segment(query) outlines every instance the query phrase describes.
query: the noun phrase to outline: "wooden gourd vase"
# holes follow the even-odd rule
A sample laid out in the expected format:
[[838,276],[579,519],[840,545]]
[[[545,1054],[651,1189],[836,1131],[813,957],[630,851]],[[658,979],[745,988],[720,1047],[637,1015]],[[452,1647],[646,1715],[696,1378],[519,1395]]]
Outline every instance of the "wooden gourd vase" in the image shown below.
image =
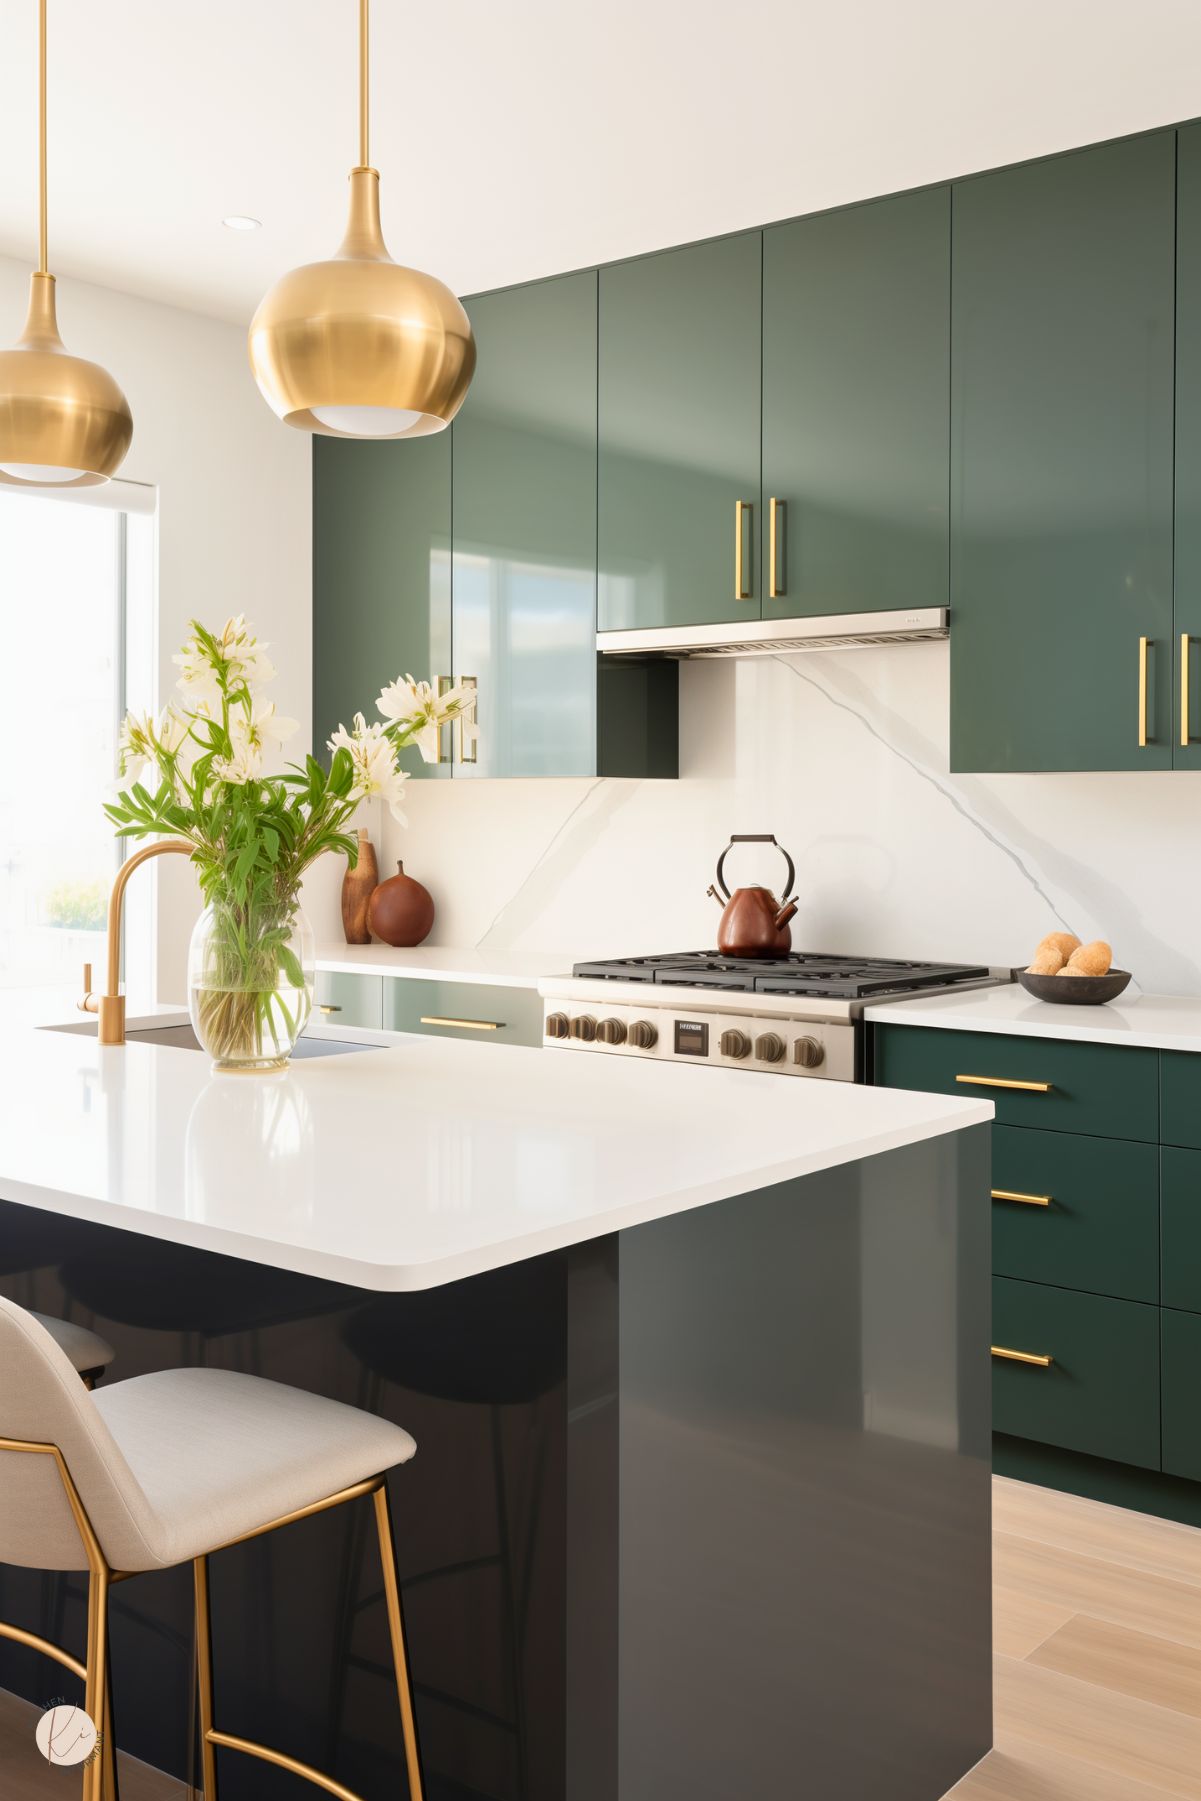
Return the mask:
[[420,944],[428,936],[434,921],[435,911],[433,899],[424,886],[404,873],[403,861],[397,863],[397,874],[375,888],[368,906],[367,920],[370,930],[384,942],[394,947],[412,947]]
[[341,908],[345,941],[349,944],[370,944],[371,934],[368,923],[368,907],[379,876],[376,853],[365,828],[358,830],[358,858],[354,869],[348,866],[342,883]]

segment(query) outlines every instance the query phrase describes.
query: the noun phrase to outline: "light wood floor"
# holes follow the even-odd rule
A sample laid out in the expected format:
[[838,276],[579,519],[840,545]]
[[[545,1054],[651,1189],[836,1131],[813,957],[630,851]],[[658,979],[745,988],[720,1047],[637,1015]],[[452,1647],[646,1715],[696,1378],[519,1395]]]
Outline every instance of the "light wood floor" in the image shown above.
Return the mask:
[[[994,1479],[995,1750],[951,1792],[955,1801],[1201,1801],[1201,1531],[998,1478]],[[5,1801],[60,1801],[77,1791],[72,1780],[45,1765],[33,1744],[34,1709],[0,1693],[0,1796]],[[122,1760],[121,1801],[181,1801],[187,1790],[144,1766]]]

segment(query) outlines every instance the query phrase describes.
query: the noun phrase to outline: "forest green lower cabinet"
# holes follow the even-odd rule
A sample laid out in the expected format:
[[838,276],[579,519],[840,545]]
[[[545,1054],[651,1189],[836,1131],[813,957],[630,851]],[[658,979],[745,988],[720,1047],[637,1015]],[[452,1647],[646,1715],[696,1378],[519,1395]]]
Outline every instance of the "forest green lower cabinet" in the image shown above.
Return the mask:
[[1164,1146],[1161,1155],[1162,1302],[1164,1306],[1182,1309],[1201,1314],[1201,1153]]
[[1153,1145],[995,1125],[993,1133],[992,1269],[998,1275],[1153,1304],[1159,1301],[1159,1150]]
[[1163,1470],[1168,1473],[1201,1481],[1201,1316],[1165,1308],[1162,1312],[1163,1414]]
[[1201,1149],[1201,1054],[1165,1052],[1161,1054],[1161,1109],[1160,1140],[1165,1145],[1183,1146]]
[[1052,1358],[1047,1366],[993,1357],[993,1429],[1099,1457],[1152,1469],[1160,1468],[1159,1383],[1159,1308],[995,1276],[993,1287],[993,1343],[996,1348]]

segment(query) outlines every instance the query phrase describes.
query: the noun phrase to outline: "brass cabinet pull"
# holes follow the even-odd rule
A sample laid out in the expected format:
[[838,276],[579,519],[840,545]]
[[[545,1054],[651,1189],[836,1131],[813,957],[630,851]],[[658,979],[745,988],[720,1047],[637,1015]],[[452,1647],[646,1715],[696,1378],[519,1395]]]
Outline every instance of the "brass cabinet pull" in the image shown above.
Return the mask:
[[772,496],[769,502],[769,598],[785,597],[786,592],[785,581],[781,572],[783,543],[786,524],[785,503]]
[[439,1016],[421,1016],[420,1023],[427,1026],[435,1026],[477,1031],[494,1031],[500,1029],[504,1022],[485,1021]]
[[1189,704],[1189,666],[1190,638],[1188,633],[1182,633],[1180,641],[1180,746],[1187,748],[1190,742]]
[[1044,1195],[999,1189],[991,1189],[991,1198],[995,1201],[1004,1201],[1031,1205],[1041,1207],[1049,1207],[1053,1198],[1049,1195]]
[[1042,1093],[1051,1092],[1053,1084],[1047,1082],[1040,1082],[988,1077],[966,1074],[957,1074],[955,1078],[956,1083],[1011,1090],[1017,1090]]
[[753,504],[739,500],[735,504],[735,575],[734,598],[740,601],[752,598],[746,579],[747,573],[746,565],[750,562],[749,557],[744,558],[745,515],[747,519],[753,518]]
[[318,1003],[318,1010],[325,1014],[329,1014],[338,1013],[342,1011],[341,1005],[328,1003]]
[[[453,747],[449,755],[444,750],[444,728],[440,728],[438,734],[438,752],[436,760],[438,765],[453,762]],[[448,675],[439,675],[436,679],[436,686],[439,697],[445,695],[453,686],[453,678]]]
[[999,1346],[993,1345],[990,1348],[992,1357],[997,1359],[1011,1361],[1044,1368],[1052,1366],[1053,1358],[1047,1354],[1035,1354]]
[[1148,741],[1148,657],[1151,640],[1145,636],[1140,636],[1139,641],[1138,741],[1139,748],[1146,748]]
[[478,743],[476,739],[466,739],[464,724],[469,712],[471,723],[476,723],[478,703],[478,679],[473,676],[461,676],[458,683],[461,687],[472,691],[473,698],[470,706],[457,722],[458,756],[461,764],[476,764],[478,760]]

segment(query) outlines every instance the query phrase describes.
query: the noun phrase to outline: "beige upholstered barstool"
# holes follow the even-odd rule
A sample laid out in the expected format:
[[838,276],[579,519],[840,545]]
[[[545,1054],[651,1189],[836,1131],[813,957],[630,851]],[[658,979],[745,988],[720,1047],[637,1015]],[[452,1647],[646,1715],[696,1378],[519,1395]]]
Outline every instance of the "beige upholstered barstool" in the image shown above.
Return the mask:
[[114,1790],[111,1715],[107,1698],[107,1603],[109,1586],[137,1573],[194,1564],[202,1764],[206,1801],[216,1799],[216,1751],[224,1746],[275,1763],[345,1801],[359,1801],[348,1788],[284,1753],[226,1733],[214,1726],[207,1559],[211,1553],[353,1499],[372,1497],[380,1551],[410,1793],[418,1801],[423,1794],[396,1566],[384,1472],[412,1458],[416,1444],[403,1430],[370,1414],[290,1387],[233,1372],[193,1368],[156,1372],[87,1392],[67,1355],[34,1316],[0,1297],[0,1513],[0,1561],[43,1570],[87,1570],[90,1579],[86,1664],[30,1632],[0,1622],[0,1634],[45,1653],[85,1681],[87,1713],[101,1726],[107,1754],[84,1770],[83,1801],[108,1801]]
[[31,1311],[29,1316],[43,1326],[68,1358],[87,1387],[93,1387],[101,1374],[114,1361],[115,1353],[113,1347],[97,1333],[73,1322]]

